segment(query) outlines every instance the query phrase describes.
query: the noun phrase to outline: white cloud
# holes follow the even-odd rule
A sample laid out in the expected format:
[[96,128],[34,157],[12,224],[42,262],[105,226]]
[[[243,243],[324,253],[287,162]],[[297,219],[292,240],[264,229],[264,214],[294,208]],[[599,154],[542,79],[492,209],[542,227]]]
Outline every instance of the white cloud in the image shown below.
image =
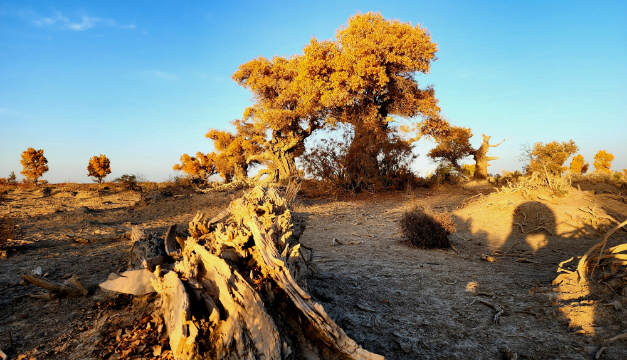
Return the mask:
[[30,21],[36,26],[40,27],[49,26],[53,26],[55,25],[59,27],[76,31],[83,31],[95,27],[96,25],[100,25],[123,28],[132,30],[137,28],[135,24],[123,25],[118,25],[116,21],[112,19],[105,19],[83,15],[80,19],[80,21],[70,19],[56,10],[53,16],[47,17],[41,17],[31,12],[28,13],[37,17],[37,19]]
[[38,26],[52,25],[60,21],[61,22],[67,23],[69,20],[60,13],[57,10],[53,16],[49,17],[43,17],[37,20],[32,20],[32,23]]
[[85,16],[82,17],[82,22],[80,23],[69,23],[68,22],[67,27],[73,30],[80,31],[86,30],[90,28],[94,27],[97,22],[102,21],[100,20],[102,19]]

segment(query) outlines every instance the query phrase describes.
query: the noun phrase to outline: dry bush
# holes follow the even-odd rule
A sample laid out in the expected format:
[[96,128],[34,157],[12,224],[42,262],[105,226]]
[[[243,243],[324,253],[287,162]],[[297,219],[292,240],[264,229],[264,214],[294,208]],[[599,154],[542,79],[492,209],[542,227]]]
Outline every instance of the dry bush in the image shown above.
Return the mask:
[[408,244],[420,248],[428,249],[437,248],[449,248],[451,245],[448,239],[448,235],[455,231],[455,225],[448,213],[441,213],[424,210],[420,208],[414,208],[413,210],[404,214],[400,220],[399,224],[402,233]]
[[124,188],[133,191],[141,191],[141,185],[137,183],[139,182],[136,175],[134,175],[125,174],[115,179],[114,182],[119,184]]

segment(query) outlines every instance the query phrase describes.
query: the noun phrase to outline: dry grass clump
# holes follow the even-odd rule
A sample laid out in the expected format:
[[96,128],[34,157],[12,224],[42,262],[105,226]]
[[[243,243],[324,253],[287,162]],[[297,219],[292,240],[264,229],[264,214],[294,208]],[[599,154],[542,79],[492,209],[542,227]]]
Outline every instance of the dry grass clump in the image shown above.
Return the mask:
[[455,231],[455,225],[448,213],[438,213],[418,208],[414,208],[413,210],[404,214],[399,223],[402,233],[408,244],[420,248],[428,249],[437,248],[449,248],[451,245],[448,239],[448,235]]

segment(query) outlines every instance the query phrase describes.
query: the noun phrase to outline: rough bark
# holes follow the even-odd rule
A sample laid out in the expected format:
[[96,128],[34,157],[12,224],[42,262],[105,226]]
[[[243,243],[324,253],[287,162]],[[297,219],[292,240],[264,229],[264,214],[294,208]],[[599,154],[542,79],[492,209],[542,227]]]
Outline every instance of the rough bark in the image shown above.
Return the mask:
[[487,169],[489,165],[489,161],[498,159],[498,157],[488,157],[487,154],[490,148],[498,146],[506,140],[504,140],[499,143],[495,145],[490,145],[489,142],[491,136],[487,136],[482,133],[483,139],[482,145],[474,151],[473,156],[475,163],[475,167],[474,178],[477,180],[483,180],[487,179],[488,175]]
[[[153,287],[160,295],[160,307],[175,358],[182,359],[384,359],[363,349],[345,334],[343,330],[328,316],[323,307],[308,294],[306,276],[310,272],[297,237],[303,232],[294,229],[290,203],[275,190],[258,186],[243,197],[234,201],[222,213],[210,220],[199,213],[189,224],[190,237],[181,242],[180,259],[174,264],[164,264],[165,275],[158,265],[152,278]],[[288,191],[289,199],[293,200],[294,191]],[[145,269],[141,275],[142,280],[148,277]]]

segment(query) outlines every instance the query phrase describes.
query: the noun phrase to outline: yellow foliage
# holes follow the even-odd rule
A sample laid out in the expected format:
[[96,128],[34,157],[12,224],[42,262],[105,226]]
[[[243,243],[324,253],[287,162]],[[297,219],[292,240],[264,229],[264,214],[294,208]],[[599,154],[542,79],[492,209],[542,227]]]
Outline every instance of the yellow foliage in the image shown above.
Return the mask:
[[[359,134],[382,131],[386,133],[393,116],[423,119],[417,124],[404,127],[408,131],[438,134],[448,129],[448,123],[439,117],[439,110],[433,87],[420,88],[415,78],[416,72],[427,73],[438,49],[426,29],[396,20],[385,20],[380,13],[370,13],[353,15],[346,25],[337,30],[335,40],[320,41],[314,38],[303,48],[303,53],[289,57],[257,58],[241,65],[233,75],[235,81],[253,93],[254,104],[246,109],[238,124],[245,128],[249,137],[231,149],[229,144],[241,138],[240,128],[235,135],[212,130],[206,136],[213,139],[218,153],[229,152],[246,157],[247,162],[258,161],[279,172],[281,177],[288,177],[296,172],[295,159],[304,152],[304,140],[318,129],[335,126],[338,122],[353,124]],[[236,168],[233,163],[242,164],[241,159],[229,160],[229,168]]]
[[[442,160],[452,165],[455,169],[459,170],[463,169],[458,165],[458,161],[473,154],[475,150],[472,147],[470,143],[470,139],[473,135],[471,129],[455,126],[451,126],[448,132],[448,136],[439,138],[437,146],[429,151],[428,156],[435,160]],[[472,173],[474,174],[474,164]]]
[[102,183],[102,179],[106,177],[107,175],[111,173],[110,160],[104,155],[100,154],[99,156],[93,156],[90,160],[87,168],[88,172],[88,176],[93,177],[97,180],[100,185]]
[[600,150],[594,157],[595,161],[594,160],[595,173],[611,174],[610,166],[611,168],[611,163],[614,159],[614,155],[609,153],[604,150]]
[[570,164],[570,169],[572,173],[580,174],[584,174],[588,171],[589,163],[585,162],[584,158],[581,154],[577,154],[573,159]]
[[49,169],[47,165],[48,161],[43,155],[44,151],[42,149],[36,150],[31,147],[24,151],[21,155],[21,163],[23,167],[23,171],[19,172],[23,175],[28,179],[36,183],[38,178],[42,176],[45,171],[46,173]]
[[464,164],[462,167],[462,171],[465,175],[469,177],[473,177],[474,176],[475,168],[475,164]]
[[205,180],[216,173],[216,168],[214,158],[216,153],[204,154],[198,151],[195,157],[190,157],[189,155],[185,154],[180,157],[181,164],[177,164],[173,166],[173,169],[177,171],[182,171],[193,178],[199,178]]
[[567,168],[563,166],[563,165],[570,156],[578,151],[578,147],[572,139],[568,142],[560,142],[555,141],[545,144],[541,142],[535,143],[533,148],[528,155],[530,162],[528,166],[528,172],[546,171],[554,175],[561,175]]

